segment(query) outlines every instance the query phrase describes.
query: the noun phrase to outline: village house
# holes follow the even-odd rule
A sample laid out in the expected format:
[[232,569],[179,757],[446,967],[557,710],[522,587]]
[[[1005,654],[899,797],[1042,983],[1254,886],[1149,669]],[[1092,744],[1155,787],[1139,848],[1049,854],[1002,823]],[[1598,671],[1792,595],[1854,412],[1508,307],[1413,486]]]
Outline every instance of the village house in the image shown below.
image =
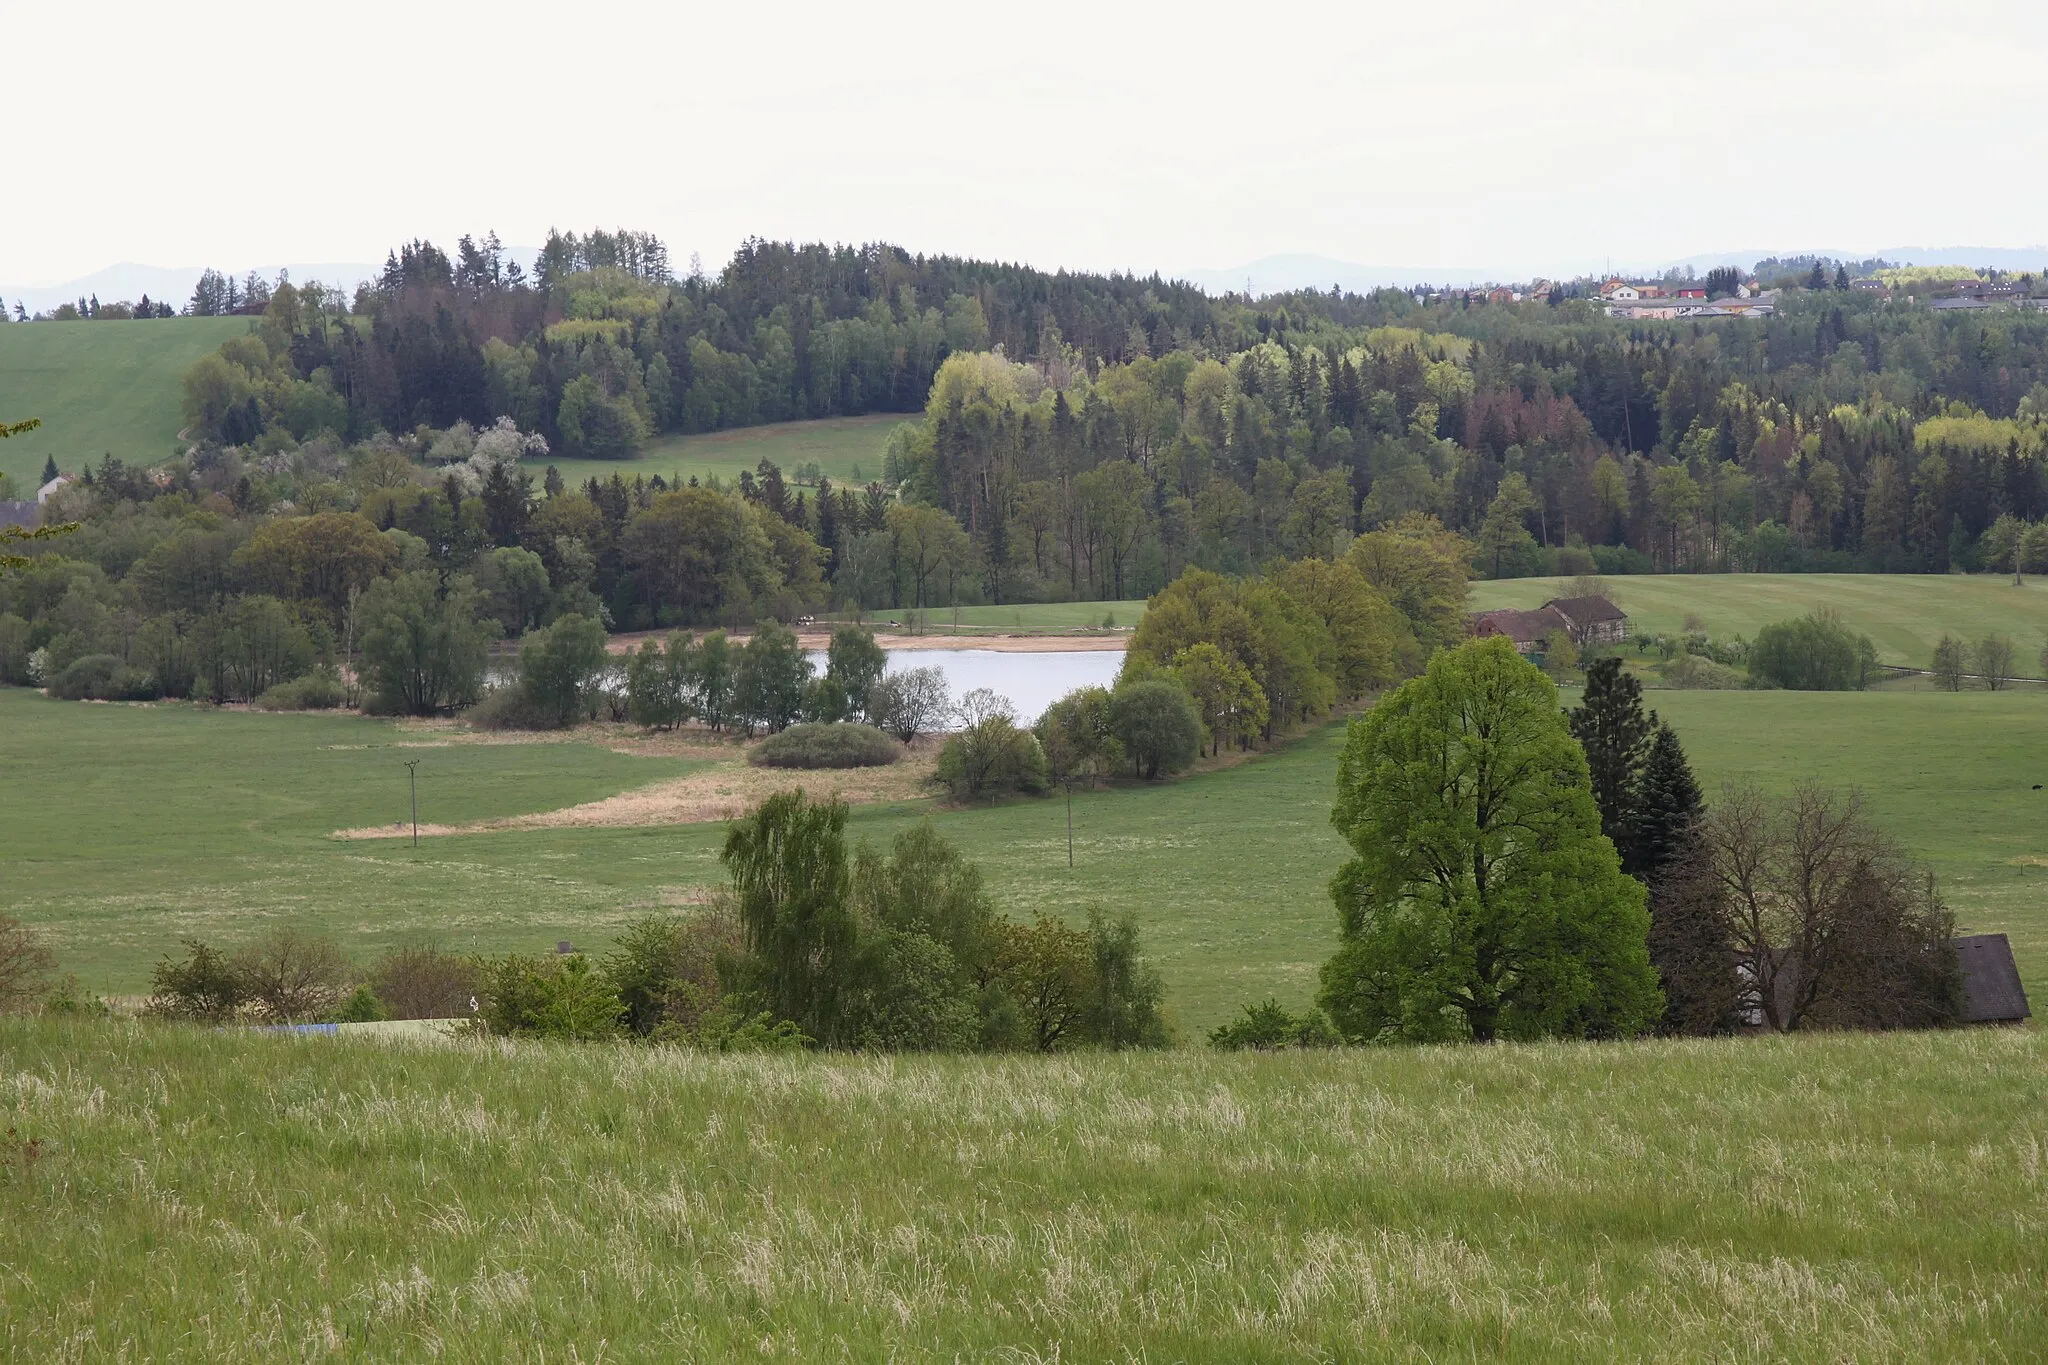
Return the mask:
[[1552,633],[1562,633],[1578,646],[1619,644],[1628,637],[1628,617],[1603,595],[1569,598],[1552,598],[1536,610],[1501,609],[1475,614],[1470,621],[1471,634],[1476,638],[1504,637],[1510,640],[1520,654],[1540,656],[1545,652],[1545,644]]

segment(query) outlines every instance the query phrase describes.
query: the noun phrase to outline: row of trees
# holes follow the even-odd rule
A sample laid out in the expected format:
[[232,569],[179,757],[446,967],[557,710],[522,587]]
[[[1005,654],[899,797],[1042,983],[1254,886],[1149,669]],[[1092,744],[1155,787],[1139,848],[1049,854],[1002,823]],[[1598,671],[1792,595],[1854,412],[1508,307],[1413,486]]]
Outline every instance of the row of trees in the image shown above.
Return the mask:
[[[1925,874],[1866,819],[1859,802],[1808,787],[1781,801],[1741,788],[1707,810],[1675,734],[1642,708],[1639,686],[1610,658],[1591,666],[1583,704],[1566,717],[1548,680],[1499,639],[1439,652],[1423,677],[1402,686],[1354,725],[1340,767],[1335,823],[1355,852],[1333,883],[1342,946],[1324,968],[1321,1002],[1339,1033],[1354,1040],[1629,1036],[1653,1030],[1707,1034],[1747,1024],[1771,1027],[1912,1027],[1954,1022],[1961,1007],[1952,918]],[[1314,1041],[1314,1025],[1254,1013],[1218,1037],[1224,1043]]]

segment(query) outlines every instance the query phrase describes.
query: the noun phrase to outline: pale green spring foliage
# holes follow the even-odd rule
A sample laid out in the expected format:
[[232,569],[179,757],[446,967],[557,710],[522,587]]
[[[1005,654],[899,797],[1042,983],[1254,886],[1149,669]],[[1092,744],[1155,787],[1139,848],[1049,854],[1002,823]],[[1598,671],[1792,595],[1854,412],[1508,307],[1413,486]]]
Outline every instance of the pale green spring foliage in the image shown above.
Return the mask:
[[2042,1104],[2048,1047],[2033,1030],[1697,1042],[1244,1054],[1081,1055],[1052,1059],[725,1056],[505,1043],[384,1044],[124,1024],[0,1024],[0,1126],[43,1141],[38,1160],[0,1165],[0,1355],[12,1359],[777,1359],[1242,1360],[2019,1359],[2048,1338],[2048,1109]]

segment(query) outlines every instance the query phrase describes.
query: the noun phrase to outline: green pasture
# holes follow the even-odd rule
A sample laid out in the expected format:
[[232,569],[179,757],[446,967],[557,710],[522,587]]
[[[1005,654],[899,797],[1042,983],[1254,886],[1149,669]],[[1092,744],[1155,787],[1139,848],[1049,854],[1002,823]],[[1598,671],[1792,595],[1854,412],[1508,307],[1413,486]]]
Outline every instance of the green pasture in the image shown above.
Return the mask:
[[46,458],[53,455],[61,469],[71,472],[110,453],[130,464],[153,464],[177,452],[176,434],[182,425],[183,375],[199,358],[252,326],[250,318],[174,318],[135,321],[51,322],[0,326],[0,423],[40,417],[45,425],[40,430],[0,443],[0,469],[26,485],[39,476]]
[[[412,748],[390,721],[59,703],[22,690],[0,690],[0,789],[14,795],[0,852],[0,907],[45,927],[65,966],[100,992],[139,992],[155,959],[187,934],[233,943],[280,919],[316,924],[363,956],[413,937],[487,951],[542,948],[562,939],[601,949],[625,922],[719,878],[720,826],[534,830],[427,838],[416,853],[405,840],[334,841],[332,830],[406,818],[406,759],[420,759],[421,819],[441,824],[564,806],[669,777],[686,764],[614,754],[590,742]],[[1342,725],[1330,725],[1237,767],[1176,782],[1079,794],[1074,801],[1075,868],[1066,868],[1066,804],[1058,798],[952,811],[922,800],[855,809],[851,832],[880,842],[928,814],[980,864],[997,899],[1011,914],[1082,913],[1090,903],[1137,914],[1180,1021],[1192,1036],[1267,994],[1305,1003],[1335,936],[1326,886],[1346,852],[1327,822]],[[1875,816],[1935,867],[1966,928],[2012,933],[2028,989],[2048,1000],[2048,835],[2048,779],[2048,696],[2028,693],[1655,692],[1650,700],[1678,728],[1710,793],[1745,775],[1776,791],[1809,779],[1862,790]]]
[[577,487],[593,476],[606,481],[615,473],[627,479],[658,474],[672,483],[715,476],[731,484],[742,471],[753,472],[764,457],[791,476],[799,464],[815,461],[835,485],[853,482],[857,466],[861,482],[880,479],[889,433],[900,423],[916,420],[917,414],[896,413],[787,423],[684,436],[664,436],[649,443],[634,459],[620,460],[535,459],[524,462],[538,482],[548,464],[554,464],[566,482]]
[[2036,1029],[1261,1055],[1191,1052],[1037,1058],[702,1055],[675,1050],[277,1036],[153,1024],[0,1021],[0,1311],[0,1353],[17,1360],[156,1359],[1283,1361],[1826,1361],[2034,1359],[2048,1336],[2048,1186],[2041,1178],[2048,1044]]
[[[2039,675],[2037,656],[2048,636],[2048,581],[2030,577],[2017,588],[2008,575],[1729,574],[1621,576],[1606,579],[1611,599],[1630,616],[1633,630],[1644,633],[1678,633],[1689,614],[1697,616],[1711,636],[1724,639],[1739,635],[1753,640],[1761,626],[1832,605],[1848,623],[1871,637],[1885,663],[1925,668],[1944,632],[1973,642],[1995,631],[2013,639],[2023,673]],[[1532,608],[1569,590],[1566,578],[1535,578],[1472,583],[1468,607],[1474,611],[1507,607]]]

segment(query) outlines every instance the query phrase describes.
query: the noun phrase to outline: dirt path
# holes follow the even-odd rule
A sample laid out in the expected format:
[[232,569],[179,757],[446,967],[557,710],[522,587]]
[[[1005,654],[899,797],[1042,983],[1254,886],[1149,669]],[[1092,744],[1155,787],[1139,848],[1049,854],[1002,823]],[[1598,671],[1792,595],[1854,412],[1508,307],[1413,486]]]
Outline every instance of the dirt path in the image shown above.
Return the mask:
[[[720,760],[714,766],[598,800],[564,808],[457,825],[423,824],[418,829],[422,837],[537,829],[652,826],[713,823],[734,819],[773,793],[798,785],[814,796],[834,795],[852,805],[913,799],[930,794],[924,785],[936,763],[937,743],[921,741],[903,761],[886,767],[842,770],[795,770],[750,766],[730,748],[694,751],[681,744],[672,749],[621,749],[627,752],[665,752],[686,756],[718,754]],[[334,831],[332,837],[345,840],[411,838],[410,822]]]

